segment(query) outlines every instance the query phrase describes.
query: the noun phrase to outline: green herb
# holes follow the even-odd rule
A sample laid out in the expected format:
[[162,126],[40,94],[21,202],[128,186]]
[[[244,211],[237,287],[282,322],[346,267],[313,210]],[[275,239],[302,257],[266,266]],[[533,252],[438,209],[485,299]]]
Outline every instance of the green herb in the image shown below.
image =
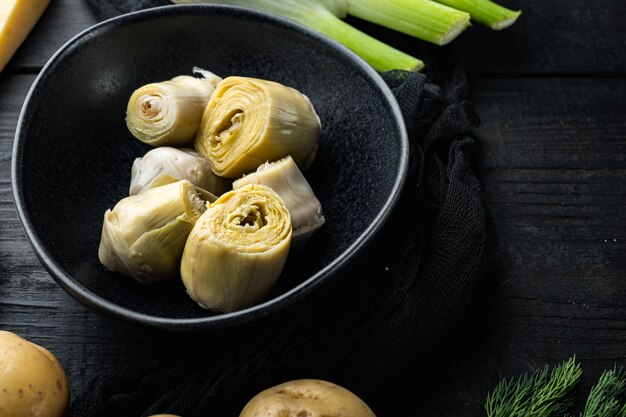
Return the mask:
[[583,417],[626,417],[626,403],[624,403],[624,399],[626,391],[626,376],[621,368],[604,371],[597,382],[590,391],[584,410],[580,416]]
[[505,379],[498,384],[493,391],[488,394],[485,406],[487,417],[562,417],[575,401],[573,394],[574,389],[580,380],[582,369],[573,356],[572,358],[550,370],[548,366],[534,372],[531,376],[523,375],[517,378]]
[[[517,378],[503,378],[488,395],[485,403],[486,417],[572,417],[567,412],[575,403],[574,390],[581,378],[582,369],[573,356],[567,361],[560,364],[551,371],[547,366],[529,375],[523,374]],[[626,372],[621,368],[615,368],[603,372],[595,385],[591,388],[583,411],[578,417],[626,417]]]

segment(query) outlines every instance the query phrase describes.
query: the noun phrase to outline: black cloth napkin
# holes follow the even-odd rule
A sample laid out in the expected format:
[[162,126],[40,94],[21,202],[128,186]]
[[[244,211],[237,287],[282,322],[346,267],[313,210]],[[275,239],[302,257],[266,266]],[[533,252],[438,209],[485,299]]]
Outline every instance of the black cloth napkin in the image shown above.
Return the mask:
[[[473,170],[471,153],[475,140],[472,131],[480,122],[467,99],[468,83],[460,62],[448,53],[433,49],[434,57],[428,62],[431,71],[428,75],[398,71],[381,74],[400,104],[410,137],[410,164],[409,177],[400,204],[382,235],[356,266],[345,272],[345,279],[327,288],[305,304],[292,307],[279,317],[231,330],[191,335],[154,335],[154,343],[160,347],[154,356],[132,366],[126,366],[93,380],[87,389],[73,399],[70,414],[74,416],[105,417],[144,416],[168,412],[186,417],[203,416],[236,416],[254,394],[272,385],[298,378],[321,378],[343,385],[371,404],[385,404],[384,396],[392,392],[396,378],[447,329],[467,304],[473,289],[487,266],[492,241],[479,180]],[[159,0],[88,0],[101,18],[165,3]]]

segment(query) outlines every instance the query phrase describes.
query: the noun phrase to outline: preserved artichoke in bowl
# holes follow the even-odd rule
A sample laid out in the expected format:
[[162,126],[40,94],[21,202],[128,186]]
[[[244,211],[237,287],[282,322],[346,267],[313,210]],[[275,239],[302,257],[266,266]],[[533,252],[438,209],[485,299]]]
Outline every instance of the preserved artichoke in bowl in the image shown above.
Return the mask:
[[260,184],[270,187],[279,194],[289,211],[293,229],[293,244],[307,239],[326,222],[322,212],[322,206],[307,180],[295,163],[291,155],[274,162],[267,162],[259,166],[256,171],[245,176],[233,182],[233,189],[238,189],[249,184]]
[[133,161],[129,194],[134,195],[146,190],[165,183],[186,179],[196,186],[213,194],[219,195],[230,189],[231,182],[214,174],[207,159],[190,148],[175,148],[163,146],[150,150],[142,158],[137,158]]
[[105,212],[98,254],[101,263],[109,270],[119,272],[146,284],[166,279],[177,275],[181,256],[188,236],[197,220],[206,209],[206,203],[203,198],[207,193],[199,193],[195,186],[185,179],[174,183],[153,188],[137,195],[127,197],[119,201],[112,209]]
[[253,78],[230,76],[220,82],[205,111],[195,141],[195,148],[211,162],[213,170],[217,175],[228,178],[236,178],[252,171],[266,161],[272,161],[291,155],[300,168],[304,170],[310,165],[316,154],[321,128],[321,122],[313,106],[307,97],[295,89],[276,82]]
[[180,272],[182,280],[191,298],[204,308],[226,312],[230,312],[251,306],[260,301],[271,289],[282,272],[290,248],[292,233],[292,226],[289,212],[279,195],[270,188],[262,185],[249,185],[224,194],[207,208],[197,221],[186,242],[182,256]]
[[166,81],[148,84],[139,88],[132,93],[127,106],[126,123],[129,130],[134,137],[152,146],[192,146],[205,109],[221,78],[209,72],[195,67],[194,72],[202,74],[203,78],[197,78],[193,76],[181,75]]

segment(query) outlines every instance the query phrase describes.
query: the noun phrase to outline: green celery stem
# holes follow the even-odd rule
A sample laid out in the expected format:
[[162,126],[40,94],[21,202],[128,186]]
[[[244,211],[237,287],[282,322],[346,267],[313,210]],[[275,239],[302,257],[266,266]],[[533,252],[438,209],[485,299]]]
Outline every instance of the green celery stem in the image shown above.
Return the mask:
[[424,63],[420,60],[412,56],[390,46],[368,35],[329,13],[327,18],[318,20],[310,27],[337,41],[354,52],[362,58],[375,69],[382,72],[394,69],[398,69],[410,71],[421,71],[424,67]]
[[376,70],[383,72],[394,69],[410,71],[421,71],[424,67],[424,63],[420,60],[388,45],[362,32],[343,21],[327,8],[324,2],[308,0],[177,0],[171,0],[172,2],[182,4],[196,3],[223,4],[233,5],[271,12],[293,20],[329,37],[340,43],[357,54]]
[[512,25],[520,15],[522,11],[515,11],[504,7],[489,0],[435,0],[439,2],[454,8],[468,12],[471,16],[472,20],[474,20],[489,27],[494,30],[502,30]]
[[428,0],[348,0],[348,14],[438,45],[444,45],[450,42],[470,25],[470,16],[467,12],[459,10]]

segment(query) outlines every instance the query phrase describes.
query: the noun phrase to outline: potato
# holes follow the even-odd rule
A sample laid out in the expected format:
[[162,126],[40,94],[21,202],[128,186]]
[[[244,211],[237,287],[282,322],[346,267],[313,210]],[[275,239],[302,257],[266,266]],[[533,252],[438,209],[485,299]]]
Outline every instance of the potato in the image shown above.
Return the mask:
[[262,391],[250,400],[241,412],[239,417],[375,417],[373,411],[356,395],[343,387],[327,381],[315,379],[300,379],[283,383]]
[[0,331],[0,417],[61,417],[65,415],[69,401],[69,389],[64,370],[54,355],[44,348],[28,341],[11,332],[5,331]]

